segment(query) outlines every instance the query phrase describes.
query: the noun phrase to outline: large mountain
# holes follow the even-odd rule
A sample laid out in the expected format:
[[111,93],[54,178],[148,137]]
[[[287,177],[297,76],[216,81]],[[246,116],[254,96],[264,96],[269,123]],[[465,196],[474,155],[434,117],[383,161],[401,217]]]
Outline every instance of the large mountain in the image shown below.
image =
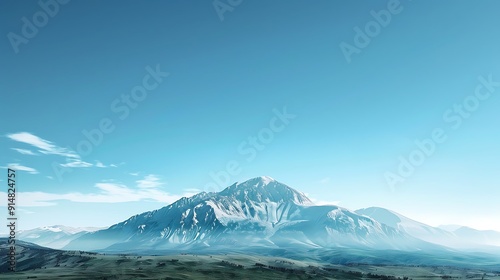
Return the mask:
[[404,232],[381,223],[371,218],[337,206],[316,206],[303,194],[269,177],[258,177],[239,184],[235,184],[218,193],[201,193],[188,198],[183,198],[170,205],[157,210],[143,213],[132,217],[107,229],[85,234],[69,243],[64,249],[129,251],[138,250],[184,249],[197,247],[214,248],[230,247],[235,248],[284,248],[288,247],[321,248],[339,247],[389,249],[417,249],[429,244],[412,237]]

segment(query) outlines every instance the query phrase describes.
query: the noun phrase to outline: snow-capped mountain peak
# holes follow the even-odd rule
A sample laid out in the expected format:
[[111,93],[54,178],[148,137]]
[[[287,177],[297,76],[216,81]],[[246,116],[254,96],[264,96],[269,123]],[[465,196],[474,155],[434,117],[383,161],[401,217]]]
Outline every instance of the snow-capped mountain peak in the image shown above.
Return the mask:
[[272,177],[268,176],[262,176],[258,178],[265,184],[268,184],[272,182],[276,182],[275,181]]
[[288,202],[292,202],[299,205],[313,205],[312,201],[300,192],[267,176],[262,176],[251,179],[239,184],[237,182],[223,190],[220,194],[222,196],[235,198],[240,201],[267,202],[274,202],[279,203]]

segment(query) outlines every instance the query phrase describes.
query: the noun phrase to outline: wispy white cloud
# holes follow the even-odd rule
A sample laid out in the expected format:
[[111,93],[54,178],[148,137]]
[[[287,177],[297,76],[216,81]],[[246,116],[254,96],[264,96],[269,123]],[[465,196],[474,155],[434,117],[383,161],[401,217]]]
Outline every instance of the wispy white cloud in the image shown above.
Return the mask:
[[116,167],[118,166],[114,164],[111,164],[107,166],[100,161],[97,160],[95,165],[93,166],[100,168]]
[[45,177],[51,180],[55,179],[51,176],[47,176]]
[[18,132],[20,133],[7,134],[6,136],[12,140],[23,143],[31,145],[39,149],[39,153],[48,154],[58,155],[69,158],[81,158],[78,154],[66,148],[59,147],[50,141],[41,138],[28,132]]
[[[81,203],[120,203],[142,201],[149,201],[160,202],[166,204],[172,203],[184,196],[191,196],[191,193],[185,193],[181,195],[171,194],[161,189],[164,184],[157,175],[149,174],[142,179],[136,181],[137,186],[131,187],[112,179],[99,182],[94,185],[94,191],[90,193],[73,192],[65,193],[52,193],[36,191],[32,192],[19,192],[18,196],[23,198],[18,201],[18,206],[23,207],[41,207],[57,205],[59,201],[67,201]],[[7,198],[7,192],[0,192],[0,206],[5,206],[7,200],[1,197]],[[186,189],[193,191],[198,189]]]
[[25,149],[15,148],[11,148],[11,149],[16,151],[22,154],[27,155],[38,155],[33,152],[33,151]]
[[12,163],[10,164],[6,165],[8,166],[0,167],[0,168],[5,169],[9,168],[21,171],[23,171],[27,172],[31,174],[37,174],[39,173],[36,169],[29,167],[21,165],[17,163]]
[[129,175],[136,176],[140,175],[139,174],[139,172],[134,172],[136,173],[129,173]]
[[[38,152],[42,154],[49,155],[58,155],[66,158],[66,163],[59,164],[60,166],[70,168],[80,168],[97,167],[101,168],[108,167],[118,167],[114,164],[111,164],[108,166],[99,161],[94,164],[84,161],[79,154],[67,148],[63,148],[58,146],[52,142],[48,140],[44,139],[33,134],[28,132],[20,132],[18,133],[8,134],[5,136],[12,140],[23,143],[31,145],[39,149]],[[14,150],[22,154],[31,155],[38,155],[34,152],[26,149],[12,148]]]
[[144,189],[151,188],[156,188],[164,184],[160,182],[160,178],[157,176],[153,174],[150,174],[146,176],[141,180],[138,180],[136,181],[138,188]]
[[[141,201],[152,201],[161,202],[167,204],[172,203],[181,198],[181,195],[173,195],[161,190],[154,188],[130,188],[123,184],[107,182],[101,182],[94,185],[98,191],[91,193],[84,193],[76,192],[59,194],[55,193],[37,192],[21,192],[17,195],[23,199],[18,201],[18,205],[22,207],[39,207],[56,205],[58,201],[67,201],[83,203],[119,203]],[[0,205],[6,206],[6,199],[1,199]],[[6,192],[0,192],[0,196],[6,197]]]
[[85,168],[92,167],[93,165],[93,164],[83,161],[79,159],[75,159],[77,160],[71,160],[64,164],[59,164],[64,167],[77,168]]

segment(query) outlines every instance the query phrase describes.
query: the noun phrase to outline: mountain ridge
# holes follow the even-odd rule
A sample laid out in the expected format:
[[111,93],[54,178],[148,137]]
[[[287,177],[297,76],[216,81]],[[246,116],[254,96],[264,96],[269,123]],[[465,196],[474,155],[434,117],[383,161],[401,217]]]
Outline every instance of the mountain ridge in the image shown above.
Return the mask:
[[347,209],[337,206],[318,206],[300,192],[267,176],[254,178],[241,183],[236,183],[217,193],[201,193],[188,198],[184,197],[169,205],[157,210],[141,213],[101,231],[86,234],[70,242],[64,249],[109,250],[123,250],[135,248],[154,248],[161,249],[222,246],[249,246],[271,248],[280,248],[289,244],[299,244],[311,247],[333,247],[337,246],[386,248],[395,249],[414,249],[427,245],[401,231],[384,225],[369,217],[365,217]]
[[87,233],[103,229],[98,227],[72,227],[60,225],[54,225],[52,226],[45,226],[32,229],[28,230],[20,230],[17,235],[18,238],[23,241],[35,243],[39,245],[55,249],[60,249],[67,245],[73,240]]
[[[490,252],[498,251],[495,246],[500,239],[500,232],[479,231],[462,227],[452,232],[416,221],[391,210],[378,207],[365,208],[354,211],[335,205],[316,205],[304,194],[268,176],[262,176],[231,185],[219,192],[201,192],[190,197],[183,197],[171,204],[158,209],[137,214],[123,221],[93,232],[87,232],[62,226],[54,226],[38,228],[47,236],[37,239],[33,231],[22,231],[21,239],[56,249],[116,252],[146,250],[215,250],[219,249],[264,250],[295,250],[300,247],[304,250],[315,249],[348,248],[414,251],[424,250],[479,249]],[[483,242],[468,242],[475,238]]]

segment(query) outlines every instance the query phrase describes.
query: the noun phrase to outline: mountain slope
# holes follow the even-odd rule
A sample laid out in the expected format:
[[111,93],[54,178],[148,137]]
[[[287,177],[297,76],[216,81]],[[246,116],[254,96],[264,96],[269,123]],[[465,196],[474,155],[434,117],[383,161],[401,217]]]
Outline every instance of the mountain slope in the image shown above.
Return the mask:
[[[41,265],[44,264],[46,260],[52,257],[60,251],[40,246],[29,242],[25,242],[20,240],[16,240],[15,245],[16,251],[16,270],[19,271],[29,269],[40,268]],[[0,272],[3,273],[9,272],[9,267],[10,267],[8,259],[9,258],[10,248],[13,245],[8,243],[10,239],[6,238],[0,238],[0,255],[1,253],[0,262]]]
[[495,231],[491,230],[477,230],[472,228],[466,227],[461,227],[453,231],[453,232],[459,239],[470,244],[496,246],[500,247],[500,232]]
[[361,215],[372,218],[392,228],[400,230],[416,238],[432,243],[454,247],[460,243],[460,242],[454,234],[445,230],[427,225],[411,219],[393,211],[378,207],[372,207],[356,210],[355,212]]
[[189,198],[183,198],[170,205],[154,211],[146,212],[114,225],[105,230],[85,234],[69,243],[65,248],[69,249],[129,251],[143,249],[161,249],[203,247],[247,247],[280,248],[293,244],[308,247],[337,247],[342,246],[387,249],[414,249],[423,246],[423,242],[413,238],[401,231],[382,224],[373,219],[337,206],[316,206],[303,194],[269,177],[258,177],[239,184],[234,184],[218,193],[201,193]]

